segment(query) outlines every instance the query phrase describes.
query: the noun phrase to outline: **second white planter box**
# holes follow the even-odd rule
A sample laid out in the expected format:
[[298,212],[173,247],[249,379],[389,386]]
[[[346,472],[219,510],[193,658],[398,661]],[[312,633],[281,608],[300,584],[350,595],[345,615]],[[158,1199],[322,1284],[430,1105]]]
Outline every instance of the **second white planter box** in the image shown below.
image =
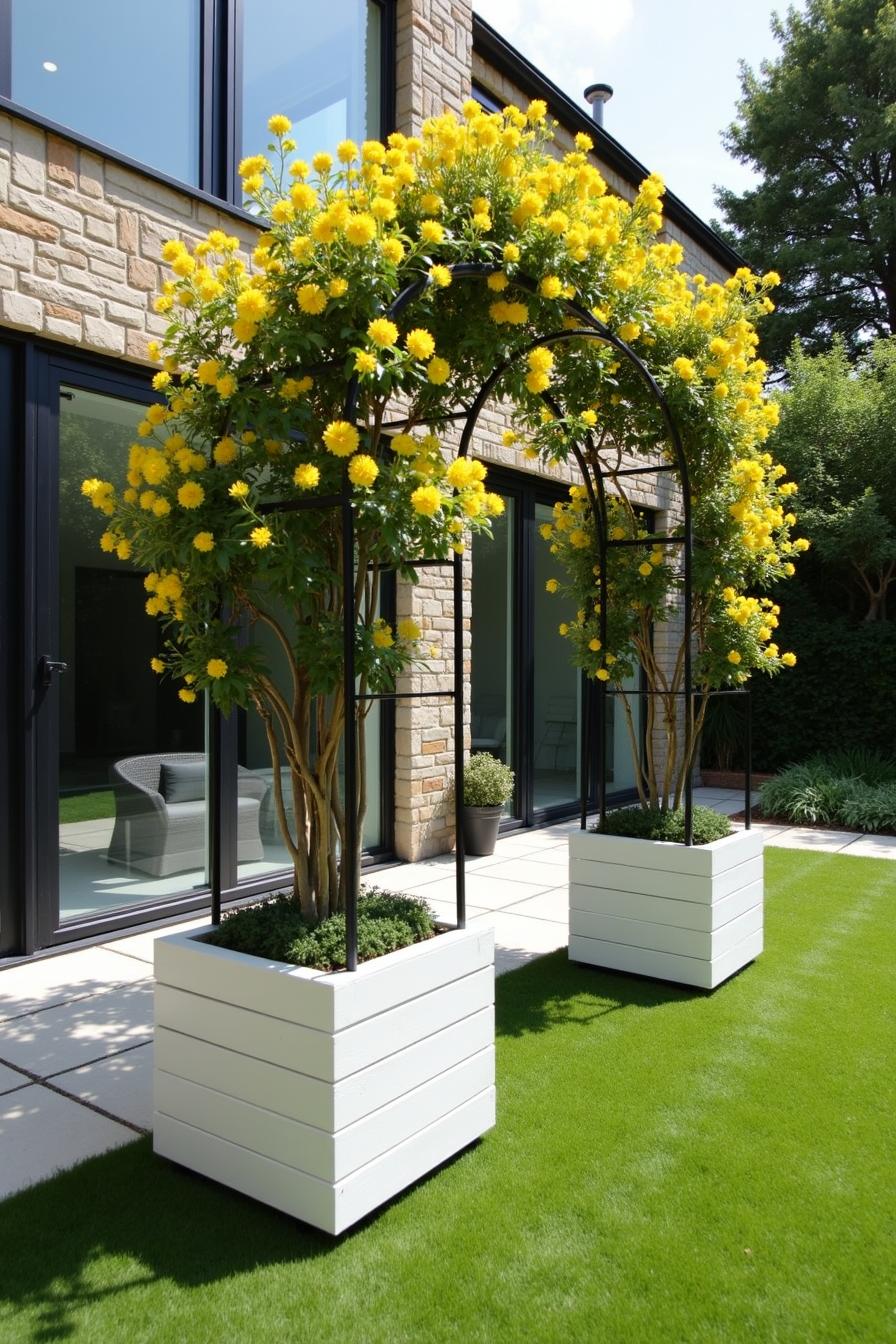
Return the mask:
[[711,990],[755,958],[763,948],[763,837],[757,830],[744,830],[701,847],[581,832],[570,836],[570,926],[569,959]]
[[154,1151],[335,1235],[468,1145],[494,1125],[494,941],[491,929],[455,930],[361,965],[356,972],[325,973],[249,956],[202,942],[205,929],[158,939],[155,944],[156,1008]]

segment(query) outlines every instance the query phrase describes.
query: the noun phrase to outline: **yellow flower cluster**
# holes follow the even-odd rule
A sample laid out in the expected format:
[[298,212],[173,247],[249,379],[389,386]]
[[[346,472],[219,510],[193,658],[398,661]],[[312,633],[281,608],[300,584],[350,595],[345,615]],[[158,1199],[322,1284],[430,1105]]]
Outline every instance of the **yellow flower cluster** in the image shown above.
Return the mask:
[[[778,412],[765,398],[755,326],[779,277],[742,271],[723,285],[681,272],[682,247],[661,241],[663,181],[651,174],[630,203],[610,192],[582,133],[569,153],[552,153],[544,102],[490,113],[471,98],[462,112],[428,118],[418,136],[399,133],[298,160],[288,117],[271,116],[272,152],[248,156],[238,165],[244,192],[267,225],[246,257],[235,237],[215,228],[196,244],[172,238],[161,251],[169,272],[155,306],[172,317],[154,384],[161,402],[147,408],[129,457],[126,488],[119,497],[110,482],[85,481],[84,494],[110,521],[102,545],[112,553],[165,559],[164,575],[182,573],[187,595],[149,594],[161,616],[184,615],[185,638],[200,642],[203,587],[211,573],[243,595],[258,575],[268,584],[295,547],[325,548],[332,540],[329,522],[308,509],[282,525],[266,501],[279,492],[294,510],[348,481],[356,492],[357,524],[377,555],[398,537],[406,553],[463,551],[467,531],[485,527],[504,507],[476,460],[450,459],[431,428],[516,349],[529,348],[502,388],[517,401],[519,422],[504,443],[549,464],[566,460],[574,443],[656,441],[656,414],[618,348],[575,337],[587,315],[645,359],[662,386],[688,449],[697,538],[712,544],[721,571],[742,595],[757,581],[783,577],[807,542],[792,539],[788,498],[796,489],[763,449]],[[597,629],[594,521],[585,492],[574,490],[547,527],[547,541],[567,572],[580,611],[563,625],[581,663],[600,679],[623,678],[638,631],[681,591],[669,553],[653,542],[611,474],[623,502],[610,508],[611,535],[644,543],[612,551],[607,570],[617,619],[603,649]],[[764,608],[741,625],[728,614],[715,586],[700,592],[697,614],[768,649]],[[200,689],[238,676],[213,676],[206,645],[190,669]],[[369,616],[374,646],[393,648],[395,633]],[[756,665],[752,652],[735,639],[723,651],[741,654],[738,677]],[[461,282],[450,268],[474,260],[483,274]],[[408,415],[404,425],[388,424],[396,398]],[[537,343],[565,326],[571,341]],[[299,601],[283,577],[285,601]]]

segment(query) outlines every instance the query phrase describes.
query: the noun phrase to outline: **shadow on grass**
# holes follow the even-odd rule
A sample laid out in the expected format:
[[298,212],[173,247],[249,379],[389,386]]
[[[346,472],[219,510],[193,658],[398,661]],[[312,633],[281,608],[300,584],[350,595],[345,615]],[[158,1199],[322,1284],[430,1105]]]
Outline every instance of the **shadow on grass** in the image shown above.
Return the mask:
[[[3,1287],[0,1291],[0,1338],[36,1344],[83,1337],[84,1316],[102,1304],[166,1281],[178,1289],[210,1287],[229,1278],[279,1265],[298,1265],[338,1254],[357,1238],[377,1234],[382,1208],[337,1239],[155,1156],[147,1138],[79,1166],[6,1201],[0,1210],[0,1263],[3,1267]],[[565,949],[499,979],[497,986],[497,1029],[499,1036],[522,1036],[573,1021],[585,1026],[624,1008],[649,1008],[694,997],[688,990],[569,963]],[[390,1201],[398,1205],[464,1155],[460,1154]]]
[[706,991],[676,985],[622,972],[606,970],[569,961],[566,949],[562,949],[498,979],[496,1027],[498,1036],[520,1036],[548,1031],[555,1026],[572,1023],[589,1026],[602,1017],[626,1008],[648,1009],[705,997]]

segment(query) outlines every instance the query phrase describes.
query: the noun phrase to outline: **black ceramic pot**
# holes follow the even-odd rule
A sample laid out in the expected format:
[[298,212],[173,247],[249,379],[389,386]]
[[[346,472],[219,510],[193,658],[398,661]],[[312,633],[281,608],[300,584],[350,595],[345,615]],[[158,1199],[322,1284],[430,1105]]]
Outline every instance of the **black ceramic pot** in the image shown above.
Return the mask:
[[462,816],[464,844],[465,854],[472,856],[487,856],[494,852],[498,836],[500,821],[503,814],[503,805],[495,806],[464,806]]

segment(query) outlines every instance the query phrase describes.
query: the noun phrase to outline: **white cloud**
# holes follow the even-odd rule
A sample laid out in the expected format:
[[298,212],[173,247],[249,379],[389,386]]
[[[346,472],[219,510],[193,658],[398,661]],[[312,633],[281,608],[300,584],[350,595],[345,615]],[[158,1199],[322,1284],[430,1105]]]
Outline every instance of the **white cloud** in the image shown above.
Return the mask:
[[634,17],[634,0],[478,0],[474,0],[474,9],[514,46],[574,100],[581,101],[582,90],[590,83],[608,80],[607,57],[612,44],[632,25]]

